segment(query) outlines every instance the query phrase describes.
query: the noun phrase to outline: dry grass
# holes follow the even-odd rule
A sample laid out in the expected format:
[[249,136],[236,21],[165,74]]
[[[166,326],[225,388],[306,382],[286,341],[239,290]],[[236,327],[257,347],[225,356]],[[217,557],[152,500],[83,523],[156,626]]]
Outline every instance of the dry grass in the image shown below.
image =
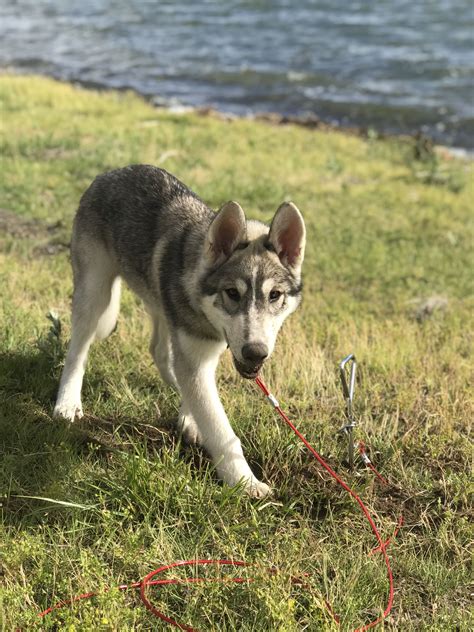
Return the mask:
[[[468,496],[471,452],[469,436],[472,413],[472,165],[436,155],[417,162],[410,140],[378,142],[338,134],[248,121],[227,122],[194,115],[179,116],[155,110],[134,95],[91,92],[37,77],[0,77],[2,112],[0,303],[0,410],[2,526],[0,598],[3,630],[32,627],[37,612],[53,602],[84,591],[137,580],[159,564],[182,558],[214,556],[246,559],[262,567],[277,564],[285,573],[254,587],[227,588],[217,585],[188,592],[166,588],[157,596],[166,611],[202,629],[296,631],[334,628],[322,599],[329,598],[347,630],[373,618],[386,602],[387,586],[381,559],[366,556],[373,544],[369,528],[351,501],[323,474],[294,437],[278,421],[252,385],[238,378],[226,357],[219,372],[221,396],[253,466],[277,491],[272,502],[255,502],[218,484],[206,456],[198,449],[185,449],[171,432],[179,401],[160,381],[148,355],[144,308],[126,291],[118,331],[93,350],[84,388],[85,421],[72,428],[50,418],[69,329],[71,280],[67,252],[52,245],[66,243],[79,195],[98,172],[133,162],[160,163],[194,188],[214,208],[229,198],[238,199],[251,216],[269,219],[282,199],[292,197],[305,214],[309,231],[304,306],[285,328],[264,378],[319,451],[355,486],[376,513],[384,533],[391,533],[401,509],[407,523],[391,549],[396,583],[395,607],[385,627],[394,630],[471,630],[468,587],[471,531]],[[157,630],[135,595],[113,592],[58,612],[44,621],[44,629]],[[355,351],[360,367],[355,409],[362,425],[357,433],[369,444],[378,467],[393,483],[385,490],[360,467],[352,476],[343,468],[344,449],[335,433],[343,421],[343,403],[336,370],[338,360]],[[312,589],[308,594],[291,586],[287,575],[310,572]],[[60,316],[63,331],[58,339],[45,315],[53,308]],[[431,297],[443,297],[443,308],[419,311]],[[32,498],[36,496],[81,505],[73,507]]]

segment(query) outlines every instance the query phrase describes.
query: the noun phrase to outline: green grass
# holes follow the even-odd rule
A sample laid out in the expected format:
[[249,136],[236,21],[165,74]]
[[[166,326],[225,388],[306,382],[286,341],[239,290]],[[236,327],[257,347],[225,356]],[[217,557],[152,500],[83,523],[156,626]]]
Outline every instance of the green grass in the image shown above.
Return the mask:
[[[167,613],[200,629],[285,632],[336,628],[323,603],[326,597],[342,618],[342,630],[355,628],[382,612],[388,594],[382,558],[366,555],[375,543],[367,523],[352,500],[325,475],[292,434],[276,418],[252,384],[239,379],[226,356],[219,373],[219,391],[253,468],[275,489],[274,499],[257,502],[218,483],[204,452],[183,446],[172,432],[179,405],[177,396],[161,382],[147,351],[149,331],[143,307],[131,293],[125,291],[118,331],[92,350],[83,393],[85,419],[73,427],[50,418],[69,332],[72,282],[66,246],[80,195],[97,173],[133,162],[157,163],[178,176],[214,208],[229,199],[238,199],[249,216],[268,220],[284,198],[294,199],[306,218],[309,241],[304,271],[305,289],[302,309],[286,324],[264,377],[288,412],[326,458],[366,500],[385,534],[391,533],[402,510],[406,524],[390,549],[396,585],[395,604],[385,630],[472,630],[469,614],[469,493],[472,362],[472,165],[438,153],[417,161],[411,139],[379,140],[243,120],[227,121],[195,114],[179,115],[156,110],[133,94],[91,92],[43,78],[0,76],[1,119],[0,212],[0,494],[2,521],[0,536],[0,603],[2,630],[33,627],[39,610],[76,594],[138,580],[163,563],[195,557],[229,557],[255,563],[256,583],[241,585],[205,584],[189,589],[169,587],[152,592]],[[137,593],[113,591],[58,611],[43,620],[42,630],[164,630],[140,604]],[[348,352],[356,353],[360,367],[355,406],[361,424],[356,433],[370,445],[376,466],[392,482],[387,490],[360,466],[352,476],[344,467],[344,447],[335,433],[343,421],[343,401],[335,367]],[[291,585],[290,576],[311,572],[309,592]],[[62,324],[60,336],[46,316],[53,309]],[[425,300],[442,296],[437,310],[424,309]],[[264,569],[275,564],[282,573],[267,579]]]

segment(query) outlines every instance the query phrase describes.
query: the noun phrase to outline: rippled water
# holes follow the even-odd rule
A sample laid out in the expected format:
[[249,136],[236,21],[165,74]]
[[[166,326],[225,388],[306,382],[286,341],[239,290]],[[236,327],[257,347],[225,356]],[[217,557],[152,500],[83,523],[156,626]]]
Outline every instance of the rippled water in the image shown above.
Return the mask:
[[161,102],[212,106],[239,114],[258,111],[300,114],[312,112],[331,122],[369,126],[391,132],[424,131],[443,143],[472,148],[474,143],[473,73],[474,59],[474,5],[471,0],[319,0],[195,1],[167,2],[133,0],[4,0],[0,4],[0,65],[111,87],[130,87]]

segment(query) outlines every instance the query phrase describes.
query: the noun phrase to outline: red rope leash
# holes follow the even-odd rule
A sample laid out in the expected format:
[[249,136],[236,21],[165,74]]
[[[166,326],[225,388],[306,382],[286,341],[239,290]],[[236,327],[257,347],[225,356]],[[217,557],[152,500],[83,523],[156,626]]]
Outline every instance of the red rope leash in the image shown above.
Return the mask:
[[[250,583],[254,581],[254,578],[231,577],[217,578],[189,578],[162,580],[152,580],[156,575],[173,567],[191,565],[215,565],[248,566],[252,565],[242,561],[226,560],[201,559],[197,560],[188,560],[176,562],[159,568],[150,572],[140,583],[140,596],[145,607],[157,617],[175,626],[188,632],[197,632],[195,628],[180,623],[165,615],[154,606],[148,599],[146,592],[146,586],[184,583],[213,582]],[[304,585],[302,579],[295,577],[291,577],[292,584]],[[266,569],[271,574],[275,574],[277,569]]]
[[[123,591],[133,588],[139,588],[141,599],[145,606],[156,616],[169,623],[185,630],[193,630],[193,628],[184,625],[177,622],[156,609],[150,602],[146,594],[146,590],[148,586],[167,585],[185,583],[194,583],[206,581],[216,581],[214,578],[191,578],[152,579],[157,575],[166,571],[172,568],[193,565],[208,565],[212,564],[219,565],[245,566],[249,565],[243,561],[224,560],[198,559],[196,560],[185,560],[172,563],[161,567],[150,572],[143,580],[129,584],[118,585],[118,590]],[[57,603],[37,615],[42,617],[50,613],[54,610],[62,608],[75,602],[97,596],[99,592],[88,592]],[[230,578],[226,577],[225,581],[240,583],[247,581],[242,578]],[[104,589],[104,593],[110,589]],[[217,581],[223,581],[219,579]]]
[[[197,632],[195,628],[179,622],[160,611],[148,600],[147,591],[148,586],[158,586],[216,581],[237,583],[252,582],[253,578],[232,577],[216,578],[184,577],[186,578],[153,579],[158,575],[170,569],[185,566],[211,565],[240,567],[249,566],[247,562],[231,560],[196,559],[178,561],[161,567],[152,571],[140,581],[127,585],[119,585],[118,590],[123,591],[133,588],[139,588],[141,601],[148,610],[156,617],[176,627],[189,632]],[[278,402],[268,389],[261,378],[257,377],[255,382],[284,421],[300,439],[321,465],[357,502],[367,519],[378,542],[378,546],[369,553],[381,552],[386,566],[389,583],[389,594],[386,607],[382,615],[368,624],[353,632],[363,632],[377,625],[390,614],[393,604],[394,588],[393,577],[389,559],[386,550],[390,542],[397,534],[403,522],[403,517],[400,517],[398,524],[391,538],[383,541],[374,520],[366,506],[360,498],[322,458],[290,420],[281,408]],[[88,592],[57,603],[37,615],[43,617],[55,610],[66,606],[81,600],[97,596],[98,592]],[[359,451],[364,462],[374,473],[382,483],[389,484],[377,471],[366,454],[364,444],[359,442]],[[330,604],[325,600],[326,607],[335,621],[339,624],[339,618],[334,612]],[[300,578],[292,577],[292,583],[304,585]],[[274,573],[277,569],[270,569],[269,572]]]
[[[148,610],[157,617],[179,628],[188,632],[196,632],[195,628],[178,622],[167,616],[156,608],[149,600],[146,594],[146,590],[147,586],[158,585],[165,583],[195,583],[201,581],[213,581],[212,579],[202,578],[191,578],[164,580],[156,580],[152,581],[155,576],[173,567],[189,565],[207,565],[211,564],[239,566],[248,566],[245,562],[240,561],[203,559],[205,560],[187,560],[174,563],[164,566],[150,572],[140,583],[140,596],[143,603]],[[245,579],[238,577],[236,578],[225,578],[224,581],[229,581],[239,583],[246,581]],[[216,578],[214,581],[223,581]]]
[[[195,628],[181,623],[166,615],[152,604],[148,598],[146,591],[149,586],[158,586],[182,584],[189,584],[207,582],[251,583],[256,580],[252,578],[234,577],[214,578],[192,577],[160,579],[152,579],[158,575],[170,569],[185,566],[202,566],[211,565],[244,567],[252,565],[242,561],[233,560],[197,559],[179,561],[160,567],[152,571],[140,581],[130,584],[118,585],[118,590],[123,591],[133,588],[139,588],[141,601],[148,610],[155,616],[168,623],[188,632],[198,632]],[[99,592],[88,592],[74,597],[69,600],[60,601],[38,614],[39,618],[51,613],[51,612],[81,600],[97,596]],[[291,582],[296,585],[305,585],[300,577],[291,577]],[[278,569],[266,569],[271,574],[275,574]],[[101,594],[108,592],[109,588],[105,588]],[[327,604],[330,611],[330,604]]]
[[[361,499],[342,479],[322,458],[290,420],[281,408],[277,400],[270,392],[261,378],[257,377],[255,381],[280,416],[285,422],[300,439],[322,467],[336,480],[338,484],[350,494],[356,501],[366,517],[379,544],[376,550],[380,550],[383,556],[386,567],[389,584],[389,594],[386,607],[382,615],[368,624],[356,630],[355,632],[363,632],[377,625],[388,616],[393,606],[394,588],[393,576],[389,559],[386,550],[390,539],[384,542],[372,517],[369,511]],[[376,472],[375,467],[373,469],[379,478],[385,483],[388,482]]]
[[[358,449],[361,457],[366,467],[370,469],[381,482],[384,485],[388,486],[388,481],[379,473],[370,460],[366,452],[366,447],[364,441],[358,440]],[[383,543],[386,548],[390,543],[397,535],[400,530],[401,526],[403,525],[404,519],[402,515],[400,515],[397,525],[394,530],[393,534]],[[380,545],[370,551],[368,555],[372,555],[373,553],[381,551]]]

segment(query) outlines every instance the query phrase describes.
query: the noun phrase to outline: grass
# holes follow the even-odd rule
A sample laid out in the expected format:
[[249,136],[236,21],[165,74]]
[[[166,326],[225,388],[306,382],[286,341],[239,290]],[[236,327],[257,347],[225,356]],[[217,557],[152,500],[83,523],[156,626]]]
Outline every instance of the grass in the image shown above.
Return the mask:
[[[264,377],[293,419],[328,460],[367,501],[385,534],[391,533],[402,510],[406,524],[390,549],[396,585],[395,606],[384,627],[388,630],[472,630],[469,595],[469,494],[472,362],[472,165],[440,153],[417,158],[411,139],[364,139],[335,132],[158,111],[132,93],[97,93],[39,77],[0,76],[1,123],[0,240],[0,422],[1,460],[0,605],[2,630],[32,628],[39,610],[80,593],[135,581],[165,562],[196,557],[229,557],[255,563],[256,584],[167,587],[152,595],[168,614],[200,629],[285,632],[336,628],[323,603],[326,597],[341,617],[343,630],[355,628],[382,612],[388,594],[382,559],[366,555],[374,544],[370,529],[354,502],[323,473],[288,430],[279,423],[252,384],[241,380],[225,357],[218,377],[222,399],[252,466],[275,490],[275,498],[258,502],[219,484],[204,452],[183,446],[172,431],[179,404],[177,396],[162,384],[147,352],[149,331],[142,305],[126,291],[117,332],[92,350],[83,393],[85,419],[72,427],[50,418],[69,332],[72,282],[66,244],[79,197],[97,173],[133,162],[157,163],[178,176],[214,208],[230,198],[237,199],[250,216],[268,220],[283,199],[293,198],[306,217],[309,237],[303,306],[285,326]],[[136,593],[113,590],[51,614],[40,624],[44,630],[163,630],[140,604]],[[393,483],[385,489],[360,465],[353,475],[344,468],[344,446],[335,434],[343,421],[343,401],[335,366],[348,352],[356,353],[360,367],[355,406],[361,424],[356,433],[369,444],[377,467]],[[310,592],[291,585],[290,576],[309,572]],[[283,571],[269,580],[263,569],[275,565]],[[51,309],[59,315],[60,326],[45,317]]]

